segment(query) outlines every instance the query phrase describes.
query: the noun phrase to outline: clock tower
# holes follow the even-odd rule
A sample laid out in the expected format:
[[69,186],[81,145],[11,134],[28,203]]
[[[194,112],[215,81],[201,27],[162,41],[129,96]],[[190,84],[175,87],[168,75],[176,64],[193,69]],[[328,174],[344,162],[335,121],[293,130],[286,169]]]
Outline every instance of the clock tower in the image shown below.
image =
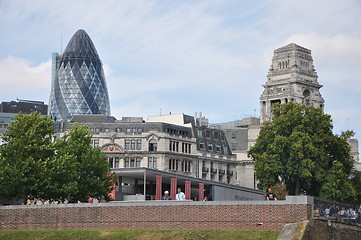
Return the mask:
[[286,103],[291,101],[311,106],[323,108],[324,106],[324,100],[318,89],[322,87],[317,80],[318,76],[313,64],[313,61],[310,50],[292,43],[274,50],[274,55],[272,59],[272,63],[267,76],[267,82],[263,85],[264,90],[260,98],[260,117],[261,123],[272,120],[272,106],[277,103]]

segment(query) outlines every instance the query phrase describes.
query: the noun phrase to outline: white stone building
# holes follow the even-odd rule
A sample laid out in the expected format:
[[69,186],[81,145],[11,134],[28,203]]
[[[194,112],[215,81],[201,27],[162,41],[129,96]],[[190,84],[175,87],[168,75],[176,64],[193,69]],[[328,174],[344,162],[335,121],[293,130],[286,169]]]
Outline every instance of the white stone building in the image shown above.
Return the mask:
[[237,175],[236,168],[237,164],[236,157],[231,151],[223,131],[216,129],[209,128],[207,125],[207,120],[203,118],[197,118],[182,114],[169,114],[171,115],[154,116],[148,117],[148,121],[145,121],[141,118],[124,118],[121,120],[117,120],[101,115],[80,115],[74,116],[71,122],[63,122],[60,131],[62,133],[69,130],[75,122],[82,124],[87,125],[93,133],[93,146],[99,146],[106,155],[110,163],[111,168],[115,169],[120,168],[133,168],[145,167],[183,175],[195,178],[199,178],[229,184],[237,184]]

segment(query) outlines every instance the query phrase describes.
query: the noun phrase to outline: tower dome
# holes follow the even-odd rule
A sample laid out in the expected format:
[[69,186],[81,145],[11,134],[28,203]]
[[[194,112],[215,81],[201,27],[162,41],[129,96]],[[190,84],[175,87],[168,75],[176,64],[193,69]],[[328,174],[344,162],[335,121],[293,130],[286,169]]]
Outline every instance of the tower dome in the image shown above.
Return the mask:
[[92,41],[87,33],[83,30],[78,30],[73,36],[65,48],[64,53],[60,55],[56,53],[53,54],[52,77],[52,86],[49,105],[49,114],[55,121],[66,120],[70,120],[74,115],[83,114],[99,114],[110,115],[110,107],[108,93],[102,63]]

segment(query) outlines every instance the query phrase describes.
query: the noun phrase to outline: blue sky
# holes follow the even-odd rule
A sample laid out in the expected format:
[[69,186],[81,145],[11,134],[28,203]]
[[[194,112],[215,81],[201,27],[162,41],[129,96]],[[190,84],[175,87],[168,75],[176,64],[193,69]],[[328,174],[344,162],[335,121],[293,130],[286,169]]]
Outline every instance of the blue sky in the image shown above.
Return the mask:
[[361,137],[361,1],[355,0],[305,0],[301,1],[279,0],[242,1],[226,0],[189,1],[185,0],[159,1],[143,0],[121,1],[117,0],[97,1],[80,0],[44,1],[0,0],[0,101],[10,101],[18,98],[49,102],[51,75],[51,54],[65,48],[72,35],[79,29],[86,30],[96,47],[104,66],[110,98],[112,115],[119,119],[124,116],[143,116],[173,113],[185,113],[191,115],[199,111],[213,123],[230,121],[249,116],[259,116],[259,100],[273,54],[273,50],[293,42],[311,50],[325,102],[325,112],[332,116],[335,134],[347,129],[355,129],[357,138]]

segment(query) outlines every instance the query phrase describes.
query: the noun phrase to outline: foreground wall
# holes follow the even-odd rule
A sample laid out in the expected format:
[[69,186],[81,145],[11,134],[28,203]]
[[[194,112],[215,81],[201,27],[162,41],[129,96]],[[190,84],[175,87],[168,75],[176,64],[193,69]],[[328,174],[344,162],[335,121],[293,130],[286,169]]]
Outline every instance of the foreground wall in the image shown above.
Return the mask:
[[265,230],[280,231],[286,223],[296,222],[311,219],[312,215],[312,204],[308,196],[288,197],[286,201],[229,201],[199,202],[187,201],[183,202],[175,201],[117,202],[93,204],[71,204],[31,206],[0,206],[0,230],[73,230],[80,230],[85,229],[90,230],[157,229],[179,230],[184,229],[213,229],[236,230]]
[[356,225],[346,224],[329,220],[316,219],[309,222],[304,235],[303,236],[302,240],[323,239],[345,240],[349,239],[352,240],[361,239],[361,227]]

